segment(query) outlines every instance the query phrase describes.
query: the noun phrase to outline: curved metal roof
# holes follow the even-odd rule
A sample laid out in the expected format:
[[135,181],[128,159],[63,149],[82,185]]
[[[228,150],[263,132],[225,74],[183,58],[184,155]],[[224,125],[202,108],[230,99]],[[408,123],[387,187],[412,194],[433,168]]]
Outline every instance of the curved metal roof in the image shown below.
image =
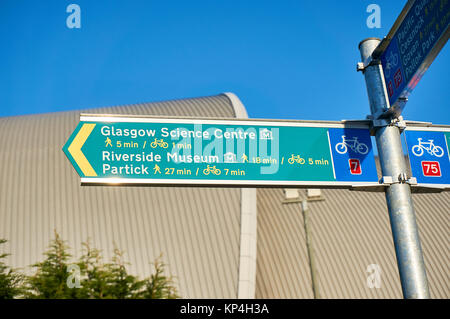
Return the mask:
[[[313,293],[300,202],[285,201],[283,189],[259,189],[209,188],[159,187],[122,187],[80,186],[79,177],[66,158],[61,149],[78,122],[80,111],[0,118],[0,236],[9,240],[10,264],[15,267],[25,267],[43,258],[42,254],[46,248],[55,228],[73,249],[72,253],[77,256],[81,253],[81,242],[90,237],[94,246],[103,250],[105,257],[110,257],[115,244],[119,248],[125,250],[131,272],[142,277],[150,275],[150,263],[162,252],[170,273],[176,276],[176,282],[181,296],[192,298],[234,298],[238,297],[275,298],[313,298]],[[312,240],[315,252],[320,296],[326,298],[401,298],[401,291],[384,194],[343,190],[322,190],[323,200],[310,202]],[[449,298],[448,263],[450,193],[413,195],[432,297]],[[91,113],[209,117],[246,117],[246,112],[238,98],[230,93],[216,96],[85,110]],[[369,264],[378,264],[381,268],[381,289],[369,289],[366,284]],[[300,200],[306,196],[304,190],[300,190]]]

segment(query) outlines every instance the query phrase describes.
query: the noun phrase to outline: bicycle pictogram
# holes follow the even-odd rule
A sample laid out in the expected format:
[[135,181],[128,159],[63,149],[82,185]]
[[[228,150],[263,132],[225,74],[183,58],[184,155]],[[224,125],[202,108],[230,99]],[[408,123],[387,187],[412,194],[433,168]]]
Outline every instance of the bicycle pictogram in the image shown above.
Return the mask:
[[412,147],[412,151],[415,156],[420,157],[424,154],[424,150],[425,151],[432,156],[441,157],[444,155],[444,151],[442,147],[435,145],[434,144],[434,140],[431,139],[426,142],[422,142],[422,138],[418,138],[418,144],[417,144]]
[[391,70],[395,68],[397,66],[399,57],[397,53],[395,54],[391,51],[387,59],[386,68],[385,66],[384,71],[386,78],[389,78],[391,74]]
[[215,167],[217,166],[213,166],[207,165],[207,168],[203,170],[204,175],[209,175],[211,173],[215,175],[219,175],[221,174],[221,170],[217,168]]
[[358,153],[364,155],[368,153],[369,149],[367,145],[365,143],[359,142],[357,137],[356,136],[352,138],[347,138],[344,134],[342,137],[342,142],[336,144],[335,148],[338,153],[340,154],[344,154],[348,152],[348,148],[350,148],[353,152]]
[[304,164],[305,163],[305,159],[300,157],[300,155],[296,155],[292,154],[290,158],[288,159],[288,163],[290,164],[294,164],[296,162],[300,164]]
[[165,139],[160,139],[160,140],[156,138],[155,139],[153,142],[151,142],[150,146],[153,148],[155,148],[159,146],[159,147],[166,148],[168,147],[168,143],[163,140]]

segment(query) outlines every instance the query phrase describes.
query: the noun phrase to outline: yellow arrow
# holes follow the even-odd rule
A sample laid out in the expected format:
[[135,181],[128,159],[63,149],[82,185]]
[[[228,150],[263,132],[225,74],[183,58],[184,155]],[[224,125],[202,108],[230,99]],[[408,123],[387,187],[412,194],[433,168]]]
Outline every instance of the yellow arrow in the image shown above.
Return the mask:
[[70,153],[74,160],[78,165],[85,176],[92,177],[98,176],[94,170],[85,156],[82,152],[81,149],[84,144],[94,128],[96,124],[83,124],[83,125],[71,144],[68,148],[68,152]]

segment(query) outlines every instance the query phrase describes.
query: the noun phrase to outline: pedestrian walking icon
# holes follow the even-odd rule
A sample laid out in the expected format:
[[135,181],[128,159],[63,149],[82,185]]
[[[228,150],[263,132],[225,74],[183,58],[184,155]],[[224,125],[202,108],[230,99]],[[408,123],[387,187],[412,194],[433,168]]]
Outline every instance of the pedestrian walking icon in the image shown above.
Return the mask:
[[110,138],[108,136],[105,141],[105,147],[109,147],[108,146],[112,147],[112,142]]
[[156,163],[153,169],[154,170],[154,174],[158,174],[157,173],[161,174],[161,172],[160,168]]

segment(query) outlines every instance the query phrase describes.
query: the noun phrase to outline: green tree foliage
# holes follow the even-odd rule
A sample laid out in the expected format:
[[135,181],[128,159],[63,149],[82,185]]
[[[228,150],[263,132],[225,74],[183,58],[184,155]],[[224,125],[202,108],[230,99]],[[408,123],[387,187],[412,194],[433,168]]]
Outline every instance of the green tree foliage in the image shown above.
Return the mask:
[[145,289],[141,293],[141,297],[145,299],[175,299],[180,297],[177,295],[177,291],[173,283],[173,277],[167,277],[164,275],[166,263],[165,265],[161,260],[162,256],[161,254],[157,260],[153,264],[154,268],[154,272],[149,278],[145,280]]
[[89,241],[83,243],[83,253],[78,264],[80,271],[83,276],[82,294],[84,298],[95,299],[113,298],[110,294],[110,288],[111,274],[103,263],[100,250],[91,247]]
[[[0,255],[0,299],[11,299],[16,297],[22,294],[22,290],[21,286],[23,283],[24,276],[7,266],[3,261],[9,254],[4,253]],[[4,239],[0,239],[0,246],[8,241]]]
[[114,298],[123,299],[136,298],[140,297],[140,290],[145,285],[144,281],[140,281],[134,276],[128,274],[123,256],[123,252],[116,248],[114,250],[114,254],[112,258],[112,263],[108,264],[107,268],[110,274],[110,286],[109,284],[110,290],[109,295]]
[[154,273],[148,278],[141,280],[127,272],[127,263],[125,262],[124,253],[115,247],[110,263],[104,263],[100,250],[91,247],[89,241],[82,243],[83,251],[78,261],[74,263],[69,263],[71,256],[68,252],[69,248],[64,240],[55,231],[55,237],[51,242],[48,250],[43,254],[47,257],[44,261],[33,265],[36,269],[36,273],[28,278],[24,296],[26,298],[65,299],[142,299],[155,299],[178,298],[177,292],[172,277],[164,276],[165,266],[160,260],[161,256],[154,263]]
[[137,277],[128,274],[126,267],[127,263],[124,261],[123,252],[115,248],[111,263],[104,264],[103,259],[99,250],[91,247],[88,241],[83,244],[83,253],[77,265],[80,267],[81,280],[80,284],[83,298],[104,299],[118,299],[139,298],[141,289],[144,285],[146,281],[139,281]]
[[55,237],[52,241],[48,249],[44,254],[46,258],[43,262],[37,263],[31,266],[37,268],[35,275],[28,277],[28,283],[26,296],[27,298],[50,299],[56,299],[77,298],[77,289],[68,288],[67,281],[70,274],[67,268],[71,256],[68,252],[68,247],[65,241],[60,238],[59,234],[55,230]]

